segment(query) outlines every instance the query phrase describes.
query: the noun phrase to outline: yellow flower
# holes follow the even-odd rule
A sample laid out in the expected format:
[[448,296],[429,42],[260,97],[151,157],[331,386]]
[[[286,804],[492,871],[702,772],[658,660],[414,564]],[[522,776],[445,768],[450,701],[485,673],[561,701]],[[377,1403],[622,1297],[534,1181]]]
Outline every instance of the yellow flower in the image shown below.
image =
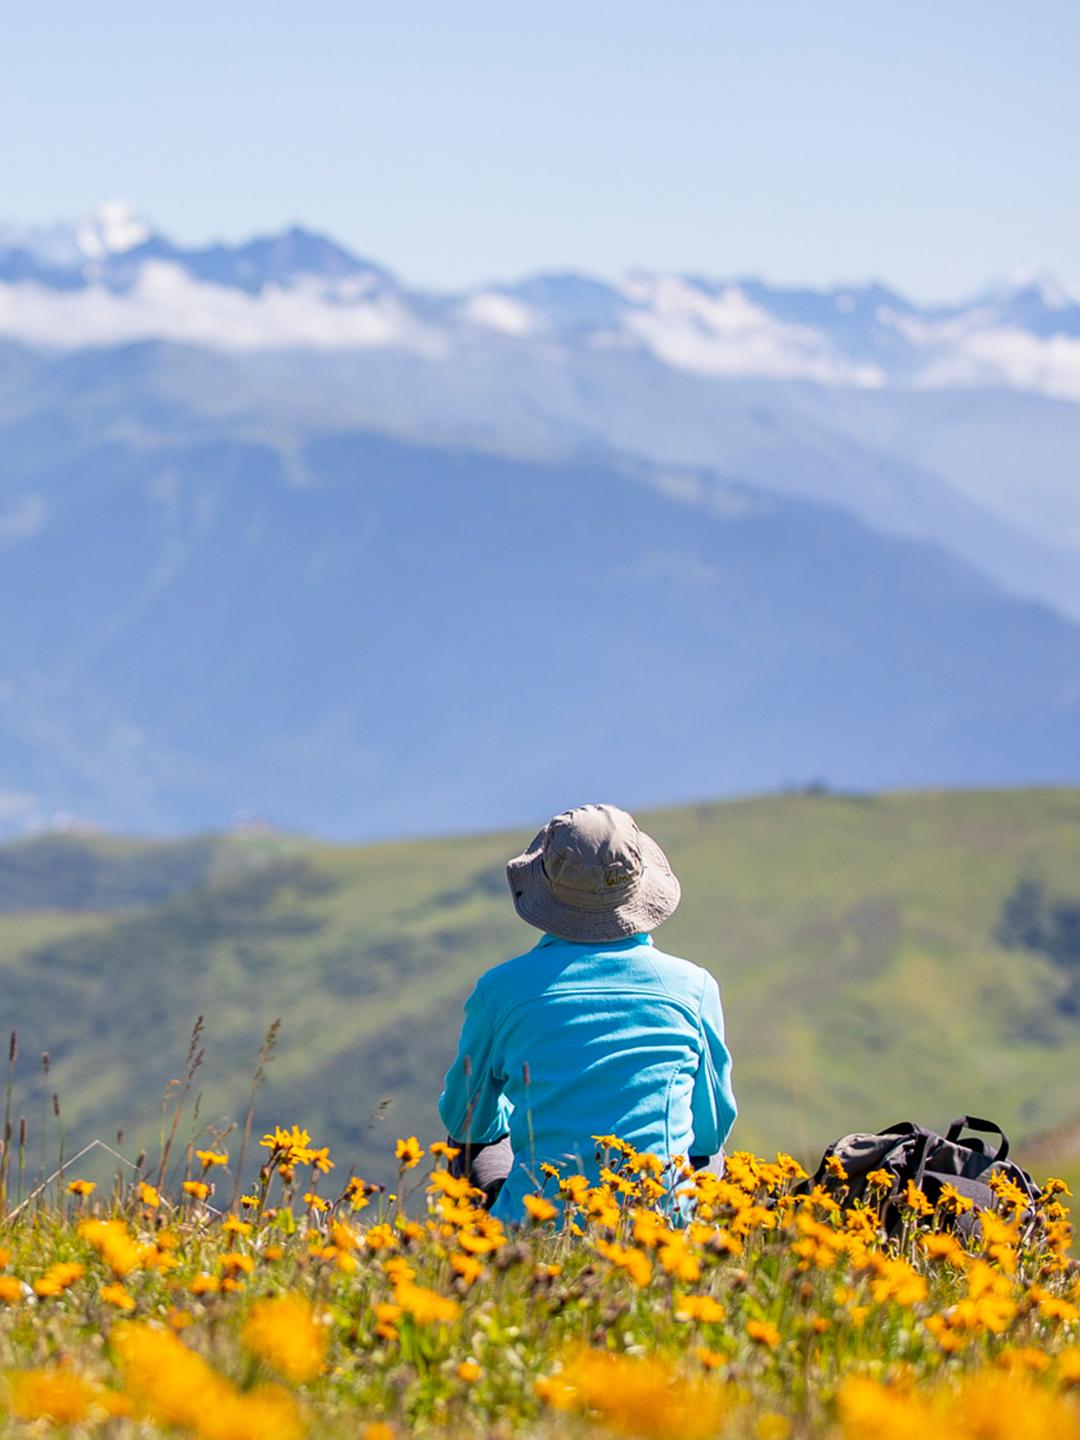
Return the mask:
[[754,1343],[770,1349],[778,1347],[781,1341],[781,1337],[777,1327],[770,1322],[752,1319],[746,1322],[746,1332],[748,1336]]
[[944,1233],[928,1233],[919,1236],[919,1245],[925,1255],[931,1260],[945,1260],[957,1266],[962,1266],[966,1258],[966,1253],[953,1235]]
[[41,1298],[53,1297],[61,1294],[85,1274],[85,1266],[76,1262],[58,1262],[49,1267],[44,1274],[33,1286],[34,1292]]
[[201,1163],[204,1172],[216,1166],[227,1166],[229,1159],[228,1153],[209,1150],[199,1150],[195,1152],[197,1158]]
[[556,1217],[558,1213],[556,1206],[541,1196],[529,1194],[523,1198],[523,1204],[531,1219],[538,1224],[550,1221]]
[[383,1223],[371,1226],[364,1234],[364,1240],[367,1248],[374,1251],[397,1248],[398,1240],[389,1224]]
[[68,1193],[81,1197],[87,1197],[92,1194],[96,1187],[96,1182],[89,1181],[84,1179],[74,1179],[67,1183],[66,1189]]
[[224,1252],[219,1258],[221,1265],[228,1274],[240,1273],[249,1274],[253,1271],[255,1264],[254,1258],[242,1252]]
[[635,1286],[641,1290],[650,1283],[652,1276],[652,1264],[644,1251],[635,1247],[624,1247],[618,1243],[596,1240],[596,1251],[618,1268],[625,1271]]
[[459,1363],[456,1369],[457,1376],[464,1382],[470,1384],[475,1383],[481,1376],[481,1368],[475,1361],[466,1360]]
[[871,1284],[872,1297],[879,1305],[891,1301],[906,1307],[920,1303],[927,1298],[928,1288],[926,1279],[902,1258],[878,1258],[876,1266],[877,1273]]
[[77,1228],[78,1235],[96,1249],[117,1277],[121,1279],[145,1262],[153,1248],[141,1247],[130,1234],[125,1223],[119,1220],[86,1219]]
[[140,1182],[137,1187],[137,1192],[141,1203],[150,1208],[158,1208],[161,1202],[161,1198],[156,1188],[147,1182]]
[[189,1284],[188,1288],[194,1295],[215,1294],[220,1290],[220,1279],[204,1272],[195,1276]]
[[682,1440],[711,1440],[721,1429],[733,1401],[728,1388],[703,1375],[686,1379],[676,1374],[669,1360],[658,1357],[634,1357],[586,1349],[570,1357],[560,1374],[536,1381],[536,1393],[547,1404],[557,1410],[575,1409],[595,1413],[605,1427],[624,1435],[663,1440],[676,1435]]
[[135,1309],[136,1305],[135,1301],[122,1284],[113,1282],[102,1287],[99,1293],[102,1300],[117,1309],[129,1311]]
[[872,1189],[891,1190],[895,1177],[888,1171],[880,1168],[867,1173],[866,1182]]
[[430,1153],[435,1156],[443,1158],[449,1161],[458,1157],[461,1152],[460,1148],[452,1146],[445,1142],[437,1141],[431,1143],[429,1146]]
[[992,1191],[1002,1204],[1012,1206],[1016,1215],[1021,1213],[1030,1206],[1030,1197],[1013,1181],[1000,1171],[995,1171],[990,1177],[988,1183]]
[[825,1167],[826,1174],[829,1179],[845,1183],[849,1177],[844,1165],[837,1156],[831,1155],[826,1158]]
[[942,1185],[938,1202],[939,1206],[947,1212],[958,1216],[973,1210],[974,1206],[973,1200],[957,1191],[952,1185],[947,1183]]
[[1065,1180],[1055,1177],[1048,1177],[1042,1189],[1041,1196],[1048,1199],[1058,1195],[1068,1198],[1072,1198],[1072,1192]]
[[395,1149],[395,1155],[402,1170],[408,1170],[418,1165],[426,1152],[420,1146],[416,1136],[412,1136],[405,1139],[398,1139]]
[[0,1302],[9,1303],[14,1303],[23,1299],[24,1293],[22,1282],[13,1276],[0,1276]]
[[328,1343],[326,1327],[317,1321],[309,1301],[301,1295],[288,1294],[256,1302],[240,1334],[243,1345],[294,1384],[314,1379],[324,1367]]
[[329,1209],[329,1202],[315,1192],[307,1192],[303,1197],[305,1204],[310,1208],[318,1212],[324,1212]]
[[286,1181],[291,1181],[294,1167],[303,1164],[311,1165],[325,1174],[335,1165],[329,1158],[328,1148],[314,1149],[311,1145],[310,1133],[294,1125],[290,1131],[276,1126],[274,1131],[264,1135],[259,1143],[272,1151],[270,1163],[278,1168]]
[[1057,1320],[1066,1323],[1071,1323],[1080,1318],[1080,1308],[1070,1302],[1038,1285],[1033,1285],[1028,1292],[1029,1298],[1037,1304],[1040,1315],[1045,1318]]
[[685,1283],[694,1283],[701,1277],[701,1260],[689,1250],[688,1241],[684,1232],[672,1232],[658,1249],[657,1257],[662,1267],[677,1279]]
[[352,1177],[346,1186],[345,1195],[349,1197],[352,1210],[356,1212],[367,1207],[370,1202],[369,1196],[377,1191],[379,1187],[368,1183],[358,1177]]
[[201,1201],[206,1199],[210,1193],[210,1186],[204,1182],[193,1180],[189,1180],[182,1183],[182,1190],[186,1193]]
[[1029,1346],[1003,1349],[996,1357],[996,1363],[998,1367],[1009,1371],[1041,1373],[1050,1367],[1051,1357],[1043,1351]]
[[729,1363],[729,1357],[724,1353],[705,1347],[698,1347],[695,1351],[695,1356],[706,1370],[715,1370]]
[[12,1372],[8,1378],[10,1411],[17,1418],[29,1421],[45,1419],[59,1425],[77,1424],[87,1417],[99,1390],[73,1371],[62,1367],[49,1369],[32,1369]]
[[306,1428],[294,1398],[277,1388],[263,1387],[241,1392],[225,1377],[217,1373],[204,1358],[188,1348],[174,1332],[126,1321],[113,1332],[113,1340],[124,1376],[125,1387],[140,1413],[163,1428],[175,1428],[190,1432],[200,1440],[302,1440]]
[[451,1254],[450,1259],[451,1266],[467,1286],[471,1286],[483,1274],[483,1264],[473,1256],[456,1252]]
[[719,1323],[726,1317],[726,1308],[711,1295],[688,1295],[677,1298],[675,1302],[675,1314],[677,1318],[704,1323]]
[[776,1164],[786,1178],[793,1179],[797,1181],[808,1179],[807,1173],[800,1163],[791,1156],[783,1152],[777,1152]]
[[934,1207],[925,1194],[913,1181],[909,1180],[906,1184],[904,1194],[906,1207],[918,1216],[932,1215]]
[[397,1304],[419,1324],[452,1322],[457,1319],[461,1311],[461,1305],[455,1300],[443,1296],[432,1290],[414,1285],[410,1280],[396,1286],[395,1295]]
[[590,1137],[599,1148],[617,1153],[623,1156],[630,1156],[635,1153],[633,1147],[615,1135],[594,1135]]

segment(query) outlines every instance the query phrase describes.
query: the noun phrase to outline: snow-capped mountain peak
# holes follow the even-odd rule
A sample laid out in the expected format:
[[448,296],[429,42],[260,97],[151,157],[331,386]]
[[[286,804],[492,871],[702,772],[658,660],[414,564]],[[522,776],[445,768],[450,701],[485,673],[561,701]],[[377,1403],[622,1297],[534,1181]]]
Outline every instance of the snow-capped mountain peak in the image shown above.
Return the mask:
[[79,251],[89,260],[101,260],[110,255],[122,254],[144,244],[152,235],[151,227],[131,201],[118,200],[105,203],[90,215],[77,222],[75,229],[75,243]]
[[125,199],[106,203],[75,221],[42,226],[19,225],[0,228],[0,258],[18,257],[24,270],[31,272],[35,267],[44,272],[67,272],[79,270],[88,262],[99,263],[113,256],[121,255],[146,243],[153,236],[150,225],[133,204]]

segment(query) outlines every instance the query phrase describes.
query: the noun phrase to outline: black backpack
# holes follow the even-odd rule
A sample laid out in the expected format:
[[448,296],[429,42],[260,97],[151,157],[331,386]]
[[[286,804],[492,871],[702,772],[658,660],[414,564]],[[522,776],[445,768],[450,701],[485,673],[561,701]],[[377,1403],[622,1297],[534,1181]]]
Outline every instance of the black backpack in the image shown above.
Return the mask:
[[[997,1124],[971,1116],[961,1116],[952,1122],[945,1136],[912,1122],[899,1122],[877,1133],[859,1132],[842,1137],[828,1147],[814,1176],[800,1188],[805,1194],[814,1185],[830,1185],[829,1162],[833,1158],[841,1163],[847,1176],[842,1202],[845,1208],[866,1200],[882,1201],[882,1216],[887,1234],[895,1234],[902,1222],[901,1207],[909,1180],[914,1183],[935,1206],[946,1183],[972,1202],[972,1210],[953,1218],[957,1229],[968,1234],[976,1225],[979,1211],[993,1207],[996,1198],[988,1182],[995,1173],[1013,1182],[1030,1202],[1023,1214],[1024,1222],[1031,1222],[1040,1188],[1027,1171],[1008,1159],[1009,1141]],[[868,1187],[867,1176],[874,1171],[885,1171],[891,1178],[891,1188],[886,1192]],[[963,1135],[969,1130],[998,1137],[999,1144],[992,1152],[984,1140]]]

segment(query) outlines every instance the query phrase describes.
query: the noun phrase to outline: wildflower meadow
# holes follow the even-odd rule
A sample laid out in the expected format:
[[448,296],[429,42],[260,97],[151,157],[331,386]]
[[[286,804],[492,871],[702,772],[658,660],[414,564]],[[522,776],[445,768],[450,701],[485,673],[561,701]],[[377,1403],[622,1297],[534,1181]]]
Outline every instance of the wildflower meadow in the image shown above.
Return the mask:
[[481,1195],[453,1172],[454,1148],[405,1136],[395,1144],[396,1185],[379,1188],[345,1168],[300,1125],[250,1135],[253,1181],[241,1187],[243,1155],[213,1141],[99,1183],[70,1170],[20,1201],[6,1148],[4,1216],[0,1229],[0,1434],[189,1435],[199,1440],[301,1440],[312,1437],[619,1435],[704,1440],[708,1437],[960,1437],[1077,1440],[1080,1435],[1080,1271],[1069,1255],[1068,1186],[1049,1178],[1036,1206],[1007,1180],[995,1181],[995,1206],[971,1225],[967,1198],[946,1187],[935,1207],[914,1185],[889,1200],[897,1224],[883,1225],[889,1175],[877,1172],[864,1203],[844,1208],[845,1174],[837,1161],[817,1185],[791,1155],[730,1154],[723,1177],[637,1152],[615,1135],[583,1137],[599,1158],[599,1180],[542,1164],[523,1224],[507,1228],[478,1205]]

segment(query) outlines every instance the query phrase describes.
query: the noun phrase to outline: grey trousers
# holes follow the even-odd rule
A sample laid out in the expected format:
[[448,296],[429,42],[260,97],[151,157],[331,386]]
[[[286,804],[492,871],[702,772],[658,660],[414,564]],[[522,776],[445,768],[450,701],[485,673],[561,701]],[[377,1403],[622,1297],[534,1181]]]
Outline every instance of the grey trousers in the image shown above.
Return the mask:
[[[469,1143],[453,1140],[448,1141],[462,1152],[449,1164],[452,1175],[467,1177],[474,1187],[484,1192],[486,1209],[493,1205],[504,1185],[514,1158],[508,1134],[495,1141],[486,1143]],[[724,1151],[712,1156],[690,1156],[690,1164],[696,1170],[708,1170],[719,1175],[724,1173]]]

